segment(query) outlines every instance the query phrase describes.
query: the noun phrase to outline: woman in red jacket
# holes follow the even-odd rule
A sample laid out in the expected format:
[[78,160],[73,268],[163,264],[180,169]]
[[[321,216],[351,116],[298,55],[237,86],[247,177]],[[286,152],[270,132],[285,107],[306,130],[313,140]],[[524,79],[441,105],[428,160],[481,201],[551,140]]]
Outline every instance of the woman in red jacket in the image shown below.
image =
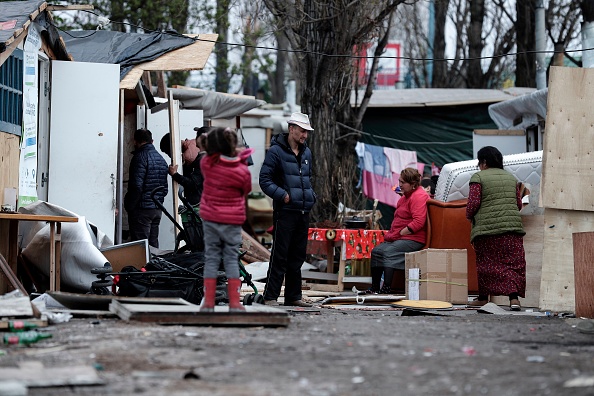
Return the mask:
[[201,169],[204,179],[200,208],[200,215],[203,220],[205,251],[204,282],[204,298],[200,312],[212,312],[214,308],[218,269],[222,258],[228,282],[229,311],[244,311],[239,298],[239,292],[241,285],[238,261],[238,250],[242,240],[242,225],[246,219],[246,211],[245,204],[247,195],[251,190],[251,176],[247,166],[247,159],[254,149],[246,149],[238,153],[236,149],[237,143],[237,134],[229,128],[217,128],[209,132],[207,139],[206,148],[207,155],[201,160]]
[[[405,265],[405,253],[421,250],[425,244],[426,240],[427,227],[426,223],[427,213],[426,202],[430,197],[421,186],[421,176],[417,169],[407,168],[401,172],[399,179],[399,189],[394,190],[402,195],[397,203],[391,228],[384,238],[384,242],[374,248],[371,253],[371,264],[372,286],[366,293],[375,293],[388,294],[392,293],[391,286],[395,271],[404,271]],[[384,278],[384,283],[380,290],[382,274]]]

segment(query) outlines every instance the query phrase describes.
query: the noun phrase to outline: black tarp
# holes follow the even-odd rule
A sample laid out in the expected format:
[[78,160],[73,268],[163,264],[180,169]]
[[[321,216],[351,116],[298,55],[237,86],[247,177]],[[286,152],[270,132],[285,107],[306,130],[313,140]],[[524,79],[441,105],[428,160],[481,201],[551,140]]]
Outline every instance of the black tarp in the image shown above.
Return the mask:
[[60,32],[66,44],[67,49],[74,61],[83,62],[120,64],[120,80],[124,77],[135,65],[156,59],[166,53],[171,51],[194,43],[193,39],[173,33],[162,32],[142,33],[129,33],[101,30],[94,31],[76,31]]

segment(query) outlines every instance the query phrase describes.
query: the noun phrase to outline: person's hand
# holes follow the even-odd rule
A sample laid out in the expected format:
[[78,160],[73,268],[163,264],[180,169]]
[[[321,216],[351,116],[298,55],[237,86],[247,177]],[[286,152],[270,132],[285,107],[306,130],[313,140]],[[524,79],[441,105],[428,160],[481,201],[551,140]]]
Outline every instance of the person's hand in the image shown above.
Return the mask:
[[409,230],[408,231],[408,227],[406,227],[402,229],[399,234],[402,236],[408,235],[411,234]]
[[284,203],[286,204],[290,202],[290,198],[289,194],[286,194],[284,198]]
[[169,174],[172,176],[177,172],[178,166],[179,165],[169,165],[168,170]]

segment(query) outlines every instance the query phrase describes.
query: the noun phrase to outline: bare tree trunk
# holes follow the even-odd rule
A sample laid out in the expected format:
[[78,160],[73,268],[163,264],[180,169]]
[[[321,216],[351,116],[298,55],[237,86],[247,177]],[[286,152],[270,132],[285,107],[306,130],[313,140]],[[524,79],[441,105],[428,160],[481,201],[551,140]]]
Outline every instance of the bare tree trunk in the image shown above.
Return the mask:
[[527,53],[535,50],[536,43],[535,34],[535,18],[534,16],[536,0],[517,0],[516,5],[517,20],[516,23],[517,44],[516,69],[516,81],[515,85],[518,87],[536,87],[536,57],[534,53]]
[[590,0],[582,0],[580,5],[583,18],[584,22],[593,22],[594,20],[594,1]]
[[289,48],[289,42],[284,33],[276,31],[275,35],[278,49],[276,59],[276,69],[269,78],[271,89],[271,103],[277,104],[282,103],[285,99],[286,92],[285,85],[285,78],[288,61],[288,54],[286,50]]
[[309,114],[315,129],[308,140],[313,156],[314,186],[318,199],[312,215],[312,221],[336,218],[338,202],[342,202],[348,207],[354,201],[358,159],[354,149],[358,137],[351,130],[341,129],[339,125],[352,126],[355,119],[350,103],[351,93],[354,86],[354,63],[350,56],[354,48],[375,39],[379,27],[384,25],[393,12],[405,0],[385,0],[370,2],[335,0],[296,0],[290,4],[284,0],[264,0],[267,6],[287,36],[293,50],[302,51],[295,54],[295,79],[300,81],[298,90],[301,94],[301,107],[303,112]]
[[[229,74],[228,48],[226,44],[216,45],[214,50],[216,57],[215,76],[215,90],[218,92],[228,92],[230,83]],[[228,41],[229,22],[228,17],[228,12],[230,4],[230,0],[217,0],[215,17],[216,21],[216,31],[218,35],[218,42],[225,43]]]
[[468,67],[467,84],[468,88],[486,88],[485,82],[483,79],[483,73],[480,59],[484,46],[482,36],[483,26],[483,22],[485,15],[485,7],[484,0],[474,0],[470,2],[470,24],[468,34],[469,54]]

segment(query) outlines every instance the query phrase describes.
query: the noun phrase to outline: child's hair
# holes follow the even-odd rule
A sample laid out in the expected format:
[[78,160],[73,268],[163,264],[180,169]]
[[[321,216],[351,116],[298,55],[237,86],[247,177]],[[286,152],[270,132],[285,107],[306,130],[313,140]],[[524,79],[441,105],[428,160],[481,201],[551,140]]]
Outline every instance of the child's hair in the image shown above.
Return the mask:
[[208,134],[206,142],[206,150],[208,155],[216,154],[218,153],[225,156],[234,157],[236,154],[237,141],[238,142],[236,133],[229,128],[216,127],[212,129]]

